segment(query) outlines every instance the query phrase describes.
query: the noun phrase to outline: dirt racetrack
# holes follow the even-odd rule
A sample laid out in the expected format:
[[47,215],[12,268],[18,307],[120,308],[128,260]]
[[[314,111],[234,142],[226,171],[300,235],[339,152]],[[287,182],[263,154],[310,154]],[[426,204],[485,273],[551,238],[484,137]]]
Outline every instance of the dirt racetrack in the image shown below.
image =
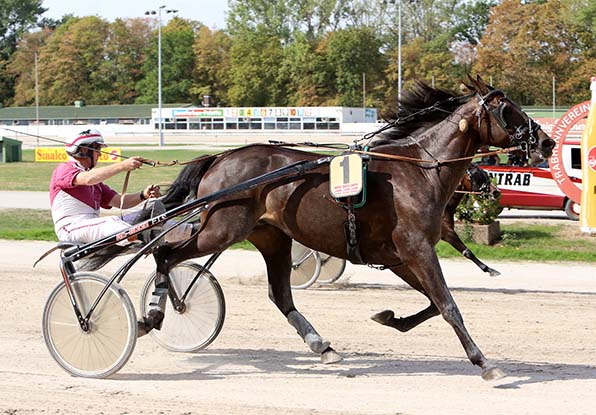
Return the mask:
[[[497,382],[485,382],[468,360],[452,329],[439,316],[406,334],[376,324],[368,317],[388,307],[401,316],[427,307],[424,299],[387,273],[351,265],[336,285],[295,292],[295,304],[346,360],[336,365],[322,365],[267,298],[263,263],[255,252],[233,251],[225,253],[213,269],[225,292],[228,313],[222,333],[208,349],[194,354],[176,354],[163,350],[148,336],[140,338],[130,362],[110,379],[96,380],[71,377],[52,360],[41,337],[41,312],[49,291],[59,282],[57,256],[50,256],[33,270],[34,259],[52,245],[47,243],[0,241],[0,282],[2,289],[0,309],[0,414],[270,414],[596,414],[596,273],[592,267],[550,264],[486,262],[503,272],[503,276],[491,279],[463,260],[443,261],[445,274],[469,330],[481,350],[509,375]],[[122,283],[136,305],[142,283],[151,268],[150,259],[134,267]]]

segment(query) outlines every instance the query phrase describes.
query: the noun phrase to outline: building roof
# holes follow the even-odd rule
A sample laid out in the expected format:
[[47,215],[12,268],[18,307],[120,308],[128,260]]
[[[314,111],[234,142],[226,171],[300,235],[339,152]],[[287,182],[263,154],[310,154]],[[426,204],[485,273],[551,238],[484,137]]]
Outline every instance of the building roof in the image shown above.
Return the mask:
[[[155,104],[136,104],[132,105],[86,105],[81,107],[71,106],[39,106],[39,120],[66,119],[76,120],[81,119],[118,119],[141,118],[150,118],[152,109],[158,106]],[[6,107],[0,109],[0,120],[36,120],[36,107]],[[190,104],[163,104],[163,108],[174,107],[178,108],[190,106]]]

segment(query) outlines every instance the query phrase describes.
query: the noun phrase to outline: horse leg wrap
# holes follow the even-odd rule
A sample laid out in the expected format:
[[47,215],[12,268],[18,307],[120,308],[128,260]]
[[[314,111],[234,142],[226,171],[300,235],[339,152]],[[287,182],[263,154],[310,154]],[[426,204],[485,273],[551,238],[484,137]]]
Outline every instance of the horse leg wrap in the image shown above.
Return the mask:
[[157,287],[153,292],[149,301],[149,311],[147,311],[147,316],[142,318],[138,323],[139,333],[139,337],[143,336],[154,329],[160,330],[165,316],[166,306],[166,302],[168,299],[168,288],[158,288]]
[[324,341],[311,324],[306,320],[302,314],[295,310],[288,314],[287,318],[289,323],[295,328],[300,336],[313,352],[321,354],[328,348],[330,343],[328,341]]
[[149,309],[156,309],[162,312],[165,312],[166,300],[167,302],[168,288],[156,288],[151,297],[149,304]]

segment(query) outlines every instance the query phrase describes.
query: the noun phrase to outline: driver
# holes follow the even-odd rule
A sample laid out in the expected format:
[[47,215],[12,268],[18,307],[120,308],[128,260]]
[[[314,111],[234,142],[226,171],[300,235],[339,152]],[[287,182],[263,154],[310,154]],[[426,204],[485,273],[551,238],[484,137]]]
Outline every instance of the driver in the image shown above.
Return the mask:
[[[126,215],[122,218],[115,216],[100,216],[100,208],[109,209],[113,207],[131,208],[150,198],[161,197],[159,186],[151,184],[141,192],[122,195],[109,187],[103,181],[120,173],[132,171],[141,167],[144,160],[140,157],[131,157],[120,162],[103,167],[96,167],[102,148],[106,146],[101,133],[93,128],[77,134],[66,143],[66,150],[70,160],[57,166],[53,172],[49,189],[52,214],[56,234],[61,242],[88,243],[111,235],[129,228],[137,215],[135,214]],[[165,242],[176,242],[189,239],[193,231],[192,224],[181,224],[164,236]],[[151,235],[141,235],[139,239],[147,239]]]

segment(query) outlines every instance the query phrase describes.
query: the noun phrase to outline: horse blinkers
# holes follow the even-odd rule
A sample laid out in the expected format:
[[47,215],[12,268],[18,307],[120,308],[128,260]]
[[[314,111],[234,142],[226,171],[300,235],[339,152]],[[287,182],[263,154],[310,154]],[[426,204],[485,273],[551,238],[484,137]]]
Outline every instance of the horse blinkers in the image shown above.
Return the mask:
[[[549,141],[540,145],[540,139],[538,134],[541,128],[533,119],[526,114],[500,90],[495,89],[490,91],[485,95],[479,98],[479,105],[489,117],[492,116],[500,127],[508,134],[511,144],[519,146],[521,150],[525,152],[530,160],[532,151],[538,151],[548,157],[554,146],[554,142],[547,136],[543,133]],[[492,100],[496,95],[501,95],[498,101],[498,105],[494,107],[489,106],[488,102]],[[480,117],[478,121],[480,125]]]

